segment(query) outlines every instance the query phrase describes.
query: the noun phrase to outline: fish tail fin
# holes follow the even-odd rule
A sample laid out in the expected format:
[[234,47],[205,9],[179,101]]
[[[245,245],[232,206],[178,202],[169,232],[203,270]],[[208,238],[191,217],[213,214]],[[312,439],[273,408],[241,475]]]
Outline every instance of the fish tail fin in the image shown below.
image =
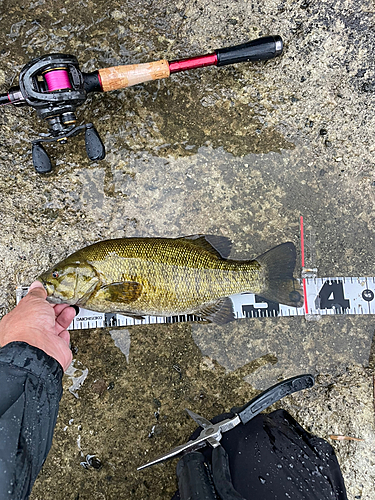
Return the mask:
[[266,278],[266,282],[265,289],[259,295],[269,300],[294,307],[301,307],[303,304],[303,292],[300,283],[293,277],[296,261],[296,250],[295,245],[291,242],[286,242],[275,247],[258,257],[256,260],[261,266],[265,268]]

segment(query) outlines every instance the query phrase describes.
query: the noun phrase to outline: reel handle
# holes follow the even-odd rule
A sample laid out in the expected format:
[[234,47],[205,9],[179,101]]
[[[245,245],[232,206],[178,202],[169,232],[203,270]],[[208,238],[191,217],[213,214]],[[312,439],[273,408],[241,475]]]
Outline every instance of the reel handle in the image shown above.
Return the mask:
[[33,164],[37,173],[42,174],[46,174],[52,171],[52,163],[45,149],[41,143],[44,142],[48,143],[55,142],[66,143],[69,137],[75,136],[84,131],[85,135],[85,146],[87,155],[91,161],[95,161],[104,159],[106,153],[105,151],[105,147],[96,129],[92,123],[88,123],[80,126],[75,126],[68,132],[64,138],[60,137],[48,137],[37,139],[32,142],[32,154]]

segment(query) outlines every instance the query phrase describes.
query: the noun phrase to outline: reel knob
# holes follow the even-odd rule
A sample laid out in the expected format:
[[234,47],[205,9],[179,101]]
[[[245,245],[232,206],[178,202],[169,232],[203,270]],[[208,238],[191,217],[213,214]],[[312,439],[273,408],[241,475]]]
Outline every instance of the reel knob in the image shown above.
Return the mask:
[[52,171],[52,165],[49,157],[43,146],[38,142],[34,142],[32,146],[32,158],[34,167],[37,173],[44,174],[48,173]]
[[92,123],[86,125],[85,136],[85,143],[87,155],[91,161],[101,160],[105,158],[105,148],[96,129]]

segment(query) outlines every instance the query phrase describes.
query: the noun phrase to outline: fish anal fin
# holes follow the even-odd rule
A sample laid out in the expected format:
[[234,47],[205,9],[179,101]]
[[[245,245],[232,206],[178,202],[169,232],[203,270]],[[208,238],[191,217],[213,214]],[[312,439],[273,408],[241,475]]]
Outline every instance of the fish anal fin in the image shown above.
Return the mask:
[[182,237],[176,239],[183,239],[188,240],[196,245],[201,247],[220,258],[228,258],[231,252],[232,246],[232,241],[228,237],[217,235],[208,235],[199,234],[195,235],[191,235]]
[[139,320],[144,320],[145,318],[145,316],[135,314],[131,312],[125,311],[116,311],[118,314],[133,318]]
[[104,300],[116,303],[124,304],[133,302],[139,298],[142,292],[142,286],[139,282],[133,281],[123,281],[125,282],[113,283],[102,286],[100,289],[101,294],[104,296]]
[[196,314],[204,320],[217,324],[223,325],[229,323],[235,319],[233,308],[233,304],[230,298],[225,297],[212,304],[207,305],[199,310]]

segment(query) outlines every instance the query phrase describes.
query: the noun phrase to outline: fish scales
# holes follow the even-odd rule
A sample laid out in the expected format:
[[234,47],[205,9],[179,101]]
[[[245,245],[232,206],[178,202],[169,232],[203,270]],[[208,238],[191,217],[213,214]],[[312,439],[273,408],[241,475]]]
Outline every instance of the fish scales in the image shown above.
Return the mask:
[[243,261],[225,259],[221,255],[219,249],[228,255],[227,237],[212,237],[217,248],[203,234],[174,239],[164,238],[127,238],[103,241],[84,248],[69,256],[38,278],[45,285],[49,302],[74,304],[99,312],[120,312],[137,317],[145,315],[167,316],[178,314],[194,314],[208,320],[223,323],[233,319],[233,308],[228,296],[247,291],[284,304],[299,306],[303,299],[301,287],[293,277],[296,255],[295,246],[290,242],[279,245],[253,260]]
[[[185,240],[151,239],[130,239],[116,242],[110,241],[108,245],[103,245],[99,248],[89,247],[80,257],[91,263],[102,277],[103,284],[127,281],[134,281],[142,284],[142,292],[139,298],[127,307],[126,311],[147,314],[159,314],[161,309],[166,314],[187,312],[192,313],[203,303],[214,301],[219,298],[238,293],[246,288],[259,292],[260,286],[256,286],[255,280],[259,275],[259,266],[256,262],[230,261],[220,259],[206,250]],[[102,307],[101,300],[99,296],[95,301],[98,311]],[[116,304],[117,311],[122,307]]]

